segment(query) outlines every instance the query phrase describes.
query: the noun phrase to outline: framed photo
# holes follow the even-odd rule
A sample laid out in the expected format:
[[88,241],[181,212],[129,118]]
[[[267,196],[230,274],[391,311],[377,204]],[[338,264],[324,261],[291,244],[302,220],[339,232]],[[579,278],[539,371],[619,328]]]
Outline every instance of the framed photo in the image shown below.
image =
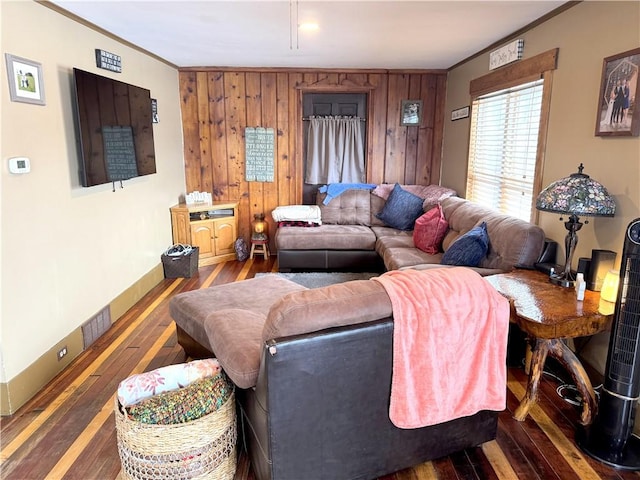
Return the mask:
[[422,100],[402,100],[401,105],[401,113],[400,126],[417,126],[421,125],[422,121],[423,104]]
[[638,103],[640,96],[640,47],[629,51],[604,58],[598,102],[597,118],[595,132],[595,136],[638,136],[640,132],[640,107]]
[[11,101],[28,103],[40,105],[45,105],[45,101],[43,77],[41,64],[36,62],[19,57],[6,53],[5,55],[10,93],[10,97]]

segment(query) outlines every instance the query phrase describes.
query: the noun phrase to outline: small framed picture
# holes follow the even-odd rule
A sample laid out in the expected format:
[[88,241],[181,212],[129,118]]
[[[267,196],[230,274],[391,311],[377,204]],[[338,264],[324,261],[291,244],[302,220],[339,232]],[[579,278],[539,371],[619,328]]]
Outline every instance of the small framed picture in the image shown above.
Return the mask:
[[10,97],[11,101],[28,103],[40,105],[45,105],[45,101],[43,77],[41,64],[36,62],[19,57],[6,53],[5,55],[10,93]]
[[601,81],[598,99],[598,109],[595,132],[595,136],[638,136],[640,132],[640,109],[638,102],[640,95],[640,48],[604,58]]
[[423,104],[422,100],[402,100],[401,105],[401,113],[400,126],[417,126],[421,125],[422,121]]

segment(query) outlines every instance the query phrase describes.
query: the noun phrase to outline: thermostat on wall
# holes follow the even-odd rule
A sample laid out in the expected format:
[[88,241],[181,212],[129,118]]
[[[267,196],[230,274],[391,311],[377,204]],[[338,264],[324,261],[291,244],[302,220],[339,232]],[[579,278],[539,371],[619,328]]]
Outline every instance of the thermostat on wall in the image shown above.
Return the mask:
[[30,172],[30,162],[29,158],[25,157],[13,157],[9,159],[9,172],[15,174],[22,174]]

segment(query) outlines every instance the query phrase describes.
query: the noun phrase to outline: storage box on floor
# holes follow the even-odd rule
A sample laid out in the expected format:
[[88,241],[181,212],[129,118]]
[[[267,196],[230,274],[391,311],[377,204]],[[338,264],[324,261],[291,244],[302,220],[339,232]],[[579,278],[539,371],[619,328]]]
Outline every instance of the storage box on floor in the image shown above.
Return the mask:
[[199,247],[192,247],[188,245],[174,245],[161,255],[165,278],[190,278],[198,271],[199,253]]
[[[134,405],[123,408],[117,394],[114,409],[116,424],[118,450],[122,466],[122,479],[143,480],[177,479],[192,480],[202,479],[233,480],[236,469],[236,449],[237,433],[234,386],[221,371],[221,378],[210,377],[193,383],[186,387],[152,396]],[[200,416],[200,412],[209,412]]]

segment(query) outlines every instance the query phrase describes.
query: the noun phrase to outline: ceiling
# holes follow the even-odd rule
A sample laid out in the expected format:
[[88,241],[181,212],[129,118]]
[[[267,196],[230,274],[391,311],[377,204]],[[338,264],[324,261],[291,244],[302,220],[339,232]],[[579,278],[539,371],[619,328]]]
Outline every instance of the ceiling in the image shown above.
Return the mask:
[[[55,0],[50,2],[92,24],[178,67],[205,66],[326,68],[443,69],[449,68],[533,22],[566,2],[538,0],[471,1],[321,0],[300,0],[246,1],[242,0],[172,1],[145,0],[141,1]],[[317,24],[317,29],[307,30],[307,23]]]

